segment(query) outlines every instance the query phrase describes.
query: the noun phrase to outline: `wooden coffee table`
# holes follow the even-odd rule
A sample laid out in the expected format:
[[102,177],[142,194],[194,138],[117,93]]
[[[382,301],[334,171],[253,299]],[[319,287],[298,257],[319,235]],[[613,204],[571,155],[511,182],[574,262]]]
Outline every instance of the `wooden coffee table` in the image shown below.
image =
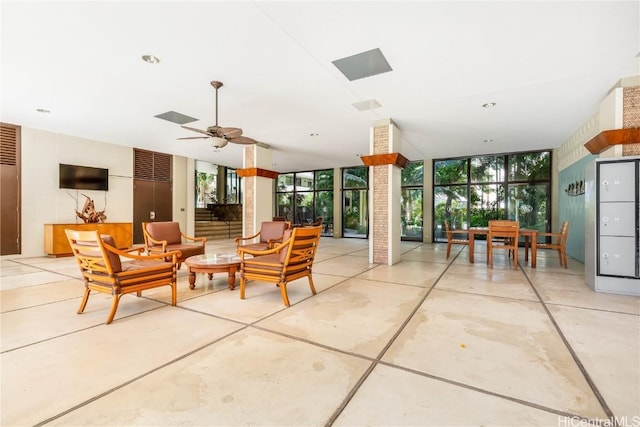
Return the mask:
[[196,273],[207,273],[210,281],[213,277],[213,274],[227,272],[229,289],[234,291],[235,285],[235,274],[240,266],[240,258],[235,254],[206,254],[188,257],[184,262],[188,267],[188,277],[190,289],[194,289],[195,285]]

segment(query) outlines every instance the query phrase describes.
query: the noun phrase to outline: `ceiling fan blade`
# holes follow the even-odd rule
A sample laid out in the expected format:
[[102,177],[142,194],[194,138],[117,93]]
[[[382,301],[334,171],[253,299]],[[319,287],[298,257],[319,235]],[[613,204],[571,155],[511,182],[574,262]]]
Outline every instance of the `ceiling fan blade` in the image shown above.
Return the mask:
[[195,128],[190,127],[186,126],[183,125],[182,128],[193,131],[199,133],[211,136],[209,132]]
[[238,136],[240,137],[233,138],[229,138],[229,141],[233,143],[244,145],[252,145],[257,144],[257,141],[251,138],[244,136]]
[[230,127],[220,127],[217,132],[218,136],[226,138],[236,138],[241,136],[242,134],[242,129],[238,128]]
[[201,139],[207,139],[211,137],[209,136],[197,136],[195,137],[185,137],[177,138],[177,140],[184,140]]

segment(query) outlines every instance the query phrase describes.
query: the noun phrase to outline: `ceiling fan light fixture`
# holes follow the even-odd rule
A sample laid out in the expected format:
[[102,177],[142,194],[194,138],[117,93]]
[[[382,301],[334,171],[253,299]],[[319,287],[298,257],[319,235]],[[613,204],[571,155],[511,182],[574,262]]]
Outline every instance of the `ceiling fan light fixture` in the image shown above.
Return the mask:
[[228,140],[224,138],[216,137],[212,137],[208,139],[210,144],[213,148],[221,148],[225,147],[228,143]]

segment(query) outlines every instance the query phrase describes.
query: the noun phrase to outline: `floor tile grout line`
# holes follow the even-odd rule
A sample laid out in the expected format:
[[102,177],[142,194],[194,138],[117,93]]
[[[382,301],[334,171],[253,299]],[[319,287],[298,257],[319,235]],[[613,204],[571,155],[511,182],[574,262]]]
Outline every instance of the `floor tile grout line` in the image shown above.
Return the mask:
[[[215,344],[248,328],[255,328],[267,332],[285,336],[295,340],[305,342],[331,350],[335,351],[337,350],[330,347],[323,346],[318,343],[307,341],[258,326],[257,323],[273,316],[283,311],[286,307],[260,319],[250,323],[243,322],[214,315],[185,307],[175,306],[178,308],[218,319],[233,322],[243,326],[200,347],[190,351],[134,378],[124,382],[68,409],[36,424],[34,426],[38,427],[49,423],[61,417],[108,395],[155,372],[160,370]],[[346,277],[343,281],[339,282],[320,292],[322,292],[348,280],[352,279],[352,277]],[[103,326],[102,324],[98,324],[84,329],[87,329]],[[145,312],[140,312],[122,318],[134,316]],[[151,311],[165,307],[157,307],[146,311]],[[211,294],[204,294],[193,298],[203,297]],[[79,332],[78,330],[70,332],[66,335]],[[65,335],[60,335],[49,339],[53,339]],[[364,357],[360,355],[350,354],[354,356]],[[299,301],[301,302],[311,297],[309,297]],[[152,300],[151,298],[146,298]]]
[[607,417],[614,419],[614,414],[596,385],[594,381],[589,374],[575,351],[562,331],[562,330],[542,297],[522,266],[520,267],[527,281],[538,298],[539,301],[559,336],[572,357],[578,368],[582,374],[593,393],[600,404]]
[[[13,348],[1,351],[0,350],[0,354],[3,354],[33,346],[39,344],[59,338],[71,335],[88,330],[98,327],[106,326],[104,322],[96,324],[66,332],[61,334],[25,344],[18,347]],[[171,305],[168,303],[161,301],[155,301],[164,303],[166,305],[151,308],[117,318],[120,319],[125,319],[156,310],[164,308]],[[150,300],[148,297],[144,299]],[[81,313],[77,314],[81,316]]]
[[377,365],[380,363],[381,359],[405,328],[434,289],[439,281],[451,266],[460,253],[460,251],[451,261],[436,279],[433,284],[420,299],[416,305],[380,352],[378,354],[370,366],[346,395],[341,404],[334,412],[325,425],[327,427],[332,426],[350,402],[362,385],[366,380]]
[[[207,347],[208,347],[225,338],[248,328],[249,327],[254,327],[257,329],[261,329],[268,332],[274,333],[274,331],[260,327],[254,324],[263,320],[276,315],[282,311],[282,309],[265,317],[248,324],[231,319],[217,316],[184,307],[177,306],[182,309],[192,311],[202,314],[208,315],[212,317],[237,323],[244,326],[229,334],[199,348],[191,351],[161,366],[150,371],[119,386],[115,387],[110,391],[105,392],[85,402],[86,405],[92,401],[97,400],[101,397],[127,385],[127,384],[152,373],[158,370]],[[362,376],[356,387],[353,388],[353,393],[349,400],[344,402],[345,409],[351,399],[357,392],[373,370],[378,364],[412,372],[411,370],[403,367],[390,364],[390,363],[379,360],[393,343],[390,341],[382,352],[378,357],[378,359],[371,359],[364,356],[353,354],[353,355],[372,361],[371,365],[367,368],[368,374]],[[506,399],[525,404],[555,413],[559,412],[552,409],[539,406],[535,404],[518,400],[518,399],[505,396],[487,390],[477,389],[472,386],[454,382],[445,378],[436,377],[422,372],[415,372],[416,374],[421,375],[456,385],[499,397],[502,397]],[[426,299],[436,286],[446,272],[448,272],[453,263],[464,250],[457,253],[453,260],[449,262],[444,271],[440,275],[427,292],[421,302],[411,313],[408,318],[403,324],[398,332],[392,339],[395,340],[401,331],[415,314],[420,305],[423,304]],[[562,337],[562,338],[575,360],[577,356],[572,351],[572,349],[562,333],[543,300],[528,276],[524,268],[520,264],[520,269],[525,276],[529,284],[533,288],[538,300],[544,307],[552,322]],[[343,276],[345,279],[327,288],[320,291],[323,292],[356,277],[357,276],[346,277],[348,276]],[[122,318],[130,317],[150,311],[166,307],[162,306],[143,311],[144,312],[135,313]],[[96,325],[66,334],[58,336],[66,335],[84,330],[102,326],[102,324],[96,324]],[[336,254],[335,257],[326,259],[328,260],[351,255],[348,253],[343,254]],[[189,298],[189,300],[210,295],[211,293],[203,294]],[[33,267],[45,271],[50,271],[56,274],[64,275],[57,272],[28,265],[29,267]],[[157,300],[153,298],[142,296],[145,298],[154,301],[158,301],[166,304],[166,302],[161,300]],[[74,407],[63,414],[51,419],[52,420],[58,418],[68,412],[75,410]],[[594,309],[586,307],[578,307],[574,307],[580,309],[598,310],[598,309]],[[421,247],[419,246],[406,252],[409,253]],[[380,264],[377,264],[365,271],[368,271],[378,266]],[[300,341],[304,341],[303,339],[292,337],[290,338]],[[311,296],[301,300],[296,303],[297,304],[311,297]],[[547,303],[550,305],[560,305],[562,304]],[[635,315],[633,314],[623,312],[619,314],[624,314]],[[82,280],[76,277],[71,277],[75,280]],[[340,351],[329,347],[325,347],[335,351]],[[314,345],[319,345],[318,343],[308,342]],[[336,422],[335,421],[339,415],[338,413],[336,417],[332,422]],[[221,288],[215,292],[226,290]],[[564,413],[559,413],[561,415],[567,415]],[[575,363],[580,363],[577,359]],[[586,375],[586,370],[582,373]],[[358,275],[363,273],[361,271]],[[600,311],[607,311],[605,310],[599,310]],[[42,423],[48,422],[47,420]]]
[[598,312],[625,315],[636,317],[640,317],[640,313],[633,313],[615,310],[608,310],[599,308],[582,306],[573,305],[564,303],[559,303],[547,302],[547,304],[551,306],[564,307]]
[[510,401],[526,406],[552,413],[572,418],[574,417],[587,420],[589,418],[579,415],[570,413],[528,401],[475,386],[432,374],[420,371],[383,361],[379,361],[378,364],[392,368],[398,369],[413,374],[449,384],[462,388]]
[[83,407],[108,395],[137,381],[178,362],[215,344],[237,333],[241,330],[247,329],[247,325],[237,330],[235,330],[199,347],[181,355],[152,369],[122,383],[65,410],[38,423],[34,424],[34,427],[42,426],[51,422],[63,416]]

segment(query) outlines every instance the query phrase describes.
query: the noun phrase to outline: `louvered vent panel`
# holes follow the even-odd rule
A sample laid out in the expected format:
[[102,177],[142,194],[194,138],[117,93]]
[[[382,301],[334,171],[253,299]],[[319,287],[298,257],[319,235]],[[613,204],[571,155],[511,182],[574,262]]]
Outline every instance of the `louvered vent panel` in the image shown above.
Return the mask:
[[17,161],[17,129],[15,128],[2,125],[0,128],[0,164],[15,166]]
[[171,180],[171,155],[164,154],[158,153],[154,153],[154,170],[153,179],[157,181],[170,182]]
[[138,179],[153,180],[153,153],[148,151],[136,150],[134,152],[135,161],[134,159],[134,178]]

